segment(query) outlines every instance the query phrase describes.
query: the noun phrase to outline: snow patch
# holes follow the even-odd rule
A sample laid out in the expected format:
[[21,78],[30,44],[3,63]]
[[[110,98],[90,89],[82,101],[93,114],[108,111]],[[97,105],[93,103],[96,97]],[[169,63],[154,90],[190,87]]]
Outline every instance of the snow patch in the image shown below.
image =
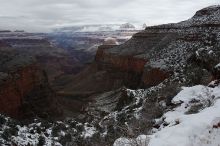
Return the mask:
[[91,126],[87,123],[85,123],[84,126],[84,131],[82,133],[82,137],[87,138],[91,137],[97,132],[95,127],[93,126]]
[[[160,119],[155,119],[155,122],[160,125],[158,129],[152,129],[152,135],[140,135],[137,139],[131,138],[127,138],[123,137],[119,138],[115,141],[113,146],[134,146],[132,145],[141,146],[202,146],[219,146],[220,144],[220,86],[216,86],[215,88],[211,88],[206,86],[200,85],[190,87],[183,87],[181,91],[173,98],[172,102],[177,105],[180,104],[176,108],[172,109],[164,114]],[[203,105],[198,108],[198,111],[193,113],[187,112],[196,105]]]
[[[182,91],[178,95],[173,98],[173,103],[184,102],[180,106],[164,114],[163,118],[167,126],[161,125],[159,129],[152,135],[150,141],[149,146],[174,146],[178,145],[179,146],[218,146],[220,143],[220,131],[217,126],[217,128],[213,130],[213,124],[220,122],[220,99],[219,101],[220,93],[220,87],[211,88],[200,85],[192,87],[184,87]],[[197,113],[191,114],[185,114],[192,106],[194,101],[201,102],[206,100],[210,100],[212,104],[204,109]]]

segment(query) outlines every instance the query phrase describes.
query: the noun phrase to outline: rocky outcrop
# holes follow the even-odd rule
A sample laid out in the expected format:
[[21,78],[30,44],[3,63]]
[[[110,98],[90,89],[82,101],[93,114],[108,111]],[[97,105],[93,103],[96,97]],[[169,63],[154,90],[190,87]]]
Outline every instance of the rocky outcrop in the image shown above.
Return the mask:
[[[124,44],[119,46],[106,45],[100,46],[97,52],[95,61],[99,64],[99,68],[106,70],[112,69],[116,70],[120,70],[126,74],[127,73],[133,74],[130,76],[138,76],[136,81],[132,79],[132,82],[136,82],[136,86],[144,85],[145,87],[150,86],[156,85],[165,79],[169,76],[169,73],[165,71],[164,72],[158,68],[154,68],[150,70],[148,68],[148,72],[146,72],[145,66],[149,61],[150,58],[156,57],[158,56],[152,56],[148,58],[144,56],[140,55],[144,53],[144,47],[148,47],[149,49],[156,46],[158,48],[167,42],[170,41],[172,34],[162,34],[156,33],[158,34],[152,33],[154,34],[148,33],[150,34],[137,33],[139,34],[134,35],[132,39]],[[143,41],[144,38],[146,42],[142,42],[142,44],[138,43],[139,41]],[[159,41],[158,45],[157,41]]]
[[0,94],[1,105],[0,109],[1,113],[5,113],[11,116],[18,116],[20,113],[21,115],[21,108],[24,101],[24,97],[32,90],[33,90],[34,86],[36,86],[35,83],[38,79],[37,79],[39,74],[39,70],[37,70],[36,66],[32,65],[30,65],[23,68],[21,68],[17,71],[15,71],[15,73],[10,74],[2,73],[1,76],[2,76]]
[[[184,71],[184,66],[188,66],[195,63],[202,68],[206,68],[210,72],[214,72],[211,70],[216,70],[212,67],[219,62],[215,59],[218,53],[217,49],[219,45],[218,41],[219,39],[219,25],[220,19],[219,15],[220,11],[220,6],[214,6],[212,7],[204,8],[196,13],[193,17],[188,20],[179,23],[173,24],[168,24],[156,26],[148,27],[145,30],[133,35],[132,39],[119,46],[101,46],[98,51],[96,57],[96,62],[108,67],[106,68],[115,68],[118,70],[138,72],[141,76],[142,87],[149,87],[157,85],[175,74]],[[190,63],[192,56],[196,56],[196,61]],[[202,51],[197,50],[206,50],[206,57],[202,55]],[[198,52],[200,52],[200,56],[198,56]],[[211,54],[214,53],[215,55]]]
[[0,113],[9,115],[13,117],[20,118],[29,118],[37,116],[44,118],[52,117],[61,113],[56,106],[55,95],[51,89],[48,82],[46,73],[42,70],[33,58],[19,53],[8,51],[1,51],[0,54],[1,59],[0,60],[1,67],[0,70],[0,102],[1,104],[0,109]]
[[171,75],[168,72],[161,70],[158,68],[153,68],[148,71],[144,71],[142,78],[143,86],[147,88],[147,87],[151,87],[157,85],[169,77]]
[[5,47],[0,48],[2,50],[9,50],[18,52],[22,54],[27,54],[36,58],[37,61],[41,66],[47,73],[48,77],[50,83],[53,84],[53,81],[58,77],[62,75],[66,75],[78,73],[82,66],[83,65],[77,64],[78,60],[73,58],[68,54],[66,50],[57,47],[46,38],[45,34],[36,34],[21,32],[10,32],[8,33],[4,33],[0,34],[0,47],[2,43],[3,44],[10,46],[9,48]]
[[117,74],[122,74],[117,78],[120,78],[122,81],[121,87],[122,86],[124,85],[130,88],[136,88],[140,86],[141,80],[144,70],[146,62],[148,62],[148,60],[143,58],[139,58],[131,55],[124,55],[124,56],[112,53],[110,53],[109,54],[108,49],[110,49],[118,46],[116,45],[101,45],[103,46],[99,46],[95,59],[95,62],[98,66],[98,70],[105,70],[108,72],[114,72]]
[[127,72],[142,73],[144,68],[144,66],[147,61],[147,60],[140,58],[136,58],[132,56],[119,56],[114,54],[108,53],[106,53],[106,50],[115,46],[110,45],[103,45],[105,46],[100,46],[97,52],[96,56],[95,61],[101,65],[99,66],[103,65],[103,67],[110,68],[114,68],[123,71]]

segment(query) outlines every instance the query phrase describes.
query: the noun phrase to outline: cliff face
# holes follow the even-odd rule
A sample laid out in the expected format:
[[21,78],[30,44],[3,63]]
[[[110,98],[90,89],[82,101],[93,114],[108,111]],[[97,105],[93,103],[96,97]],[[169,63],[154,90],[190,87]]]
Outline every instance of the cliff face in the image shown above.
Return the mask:
[[[214,7],[205,8],[197,12],[193,17],[188,20],[179,23],[173,24],[168,24],[156,26],[148,27],[143,31],[136,34],[128,41],[123,44],[118,46],[100,47],[97,53],[96,62],[105,66],[107,65],[118,70],[138,72],[142,79],[141,80],[139,85],[142,85],[142,87],[149,87],[157,85],[166,79],[174,75],[185,72],[187,67],[192,66],[192,64],[202,67],[206,66],[206,68],[209,72],[213,72],[213,66],[218,64],[218,59],[212,56],[218,56],[217,48],[219,47],[219,39],[220,9],[218,5]],[[204,56],[205,52],[209,52],[210,51],[209,55]]]
[[[137,87],[143,86],[147,87],[155,85],[159,83],[168,77],[169,77],[169,72],[164,71],[159,68],[146,69],[146,66],[151,58],[158,58],[161,56],[153,55],[155,56],[146,57],[145,52],[146,51],[150,51],[151,48],[159,47],[169,42],[175,38],[173,33],[145,33],[141,32],[139,33],[134,35],[133,38],[124,44],[117,46],[106,45],[100,46],[97,52],[95,60],[96,62],[102,70],[119,70],[125,74],[129,73],[132,76],[137,76],[136,79],[138,80],[132,80],[132,82],[136,82],[135,85]],[[126,79],[124,80],[128,80],[130,79]]]
[[[113,45],[103,45],[98,47],[99,48],[95,57],[95,61],[79,74],[75,76],[71,76],[66,78],[65,77],[60,79],[62,81],[58,81],[57,86],[60,86],[59,93],[61,95],[68,95],[72,97],[88,97],[93,94],[100,93],[120,88],[122,86],[126,86],[132,88],[136,88],[140,85],[144,67],[147,61],[146,59],[138,58],[131,56],[121,56],[113,54],[107,53],[106,54],[106,50],[110,49]],[[64,84],[59,84],[62,82]]]
[[55,97],[52,91],[49,86],[46,74],[37,64],[33,58],[23,55],[19,53],[8,51],[1,51],[0,54],[1,59],[0,60],[1,67],[0,72],[0,101],[1,105],[0,108],[0,112],[17,118],[30,118],[36,116],[38,116],[46,118],[50,116],[58,115],[59,114],[54,114],[57,109],[54,105],[55,105],[55,101],[54,97]]
[[126,72],[142,73],[144,68],[144,66],[147,61],[146,59],[140,58],[136,58],[132,56],[120,56],[109,53],[106,52],[106,51],[115,46],[107,45],[102,45],[104,46],[99,46],[96,56],[95,61],[100,64],[100,67],[103,66],[103,68],[112,68],[110,67]]
[[[218,56],[219,54],[218,47],[219,49],[219,26],[220,22],[219,13],[220,9],[218,5],[217,7],[210,7],[200,10],[191,18],[185,21],[173,24],[168,24],[148,27],[144,30],[133,35],[131,39],[120,45],[103,45],[99,47],[93,64],[91,65],[80,74],[70,79],[63,79],[65,86],[61,89],[62,93],[66,92],[73,93],[77,92],[77,95],[85,93],[94,93],[107,91],[119,88],[122,86],[135,89],[140,88],[146,88],[158,85],[167,79],[172,79],[179,75],[178,79],[182,82],[200,83],[207,84],[212,78],[216,78],[214,66],[219,62]],[[197,71],[200,72],[201,76],[196,76],[192,74]]]
[[[76,60],[69,55],[65,49],[59,48],[55,46],[47,40],[45,35],[41,35],[28,33],[19,33],[13,32],[9,33],[0,33],[0,44],[1,46],[1,42],[11,47],[7,48],[5,50],[9,50],[21,53],[22,54],[27,54],[36,58],[37,61],[46,72],[47,72],[49,81],[52,84],[55,79],[61,75],[65,74],[63,75],[73,74],[77,72],[81,69],[81,65],[77,64],[78,60]],[[1,50],[5,49],[5,47],[2,47]]]
[[151,87],[157,85],[169,77],[170,74],[167,72],[163,71],[158,68],[153,68],[148,71],[144,71],[143,75],[142,76],[142,80],[141,80],[143,84],[144,87]]
[[40,72],[39,71],[34,65],[30,65],[20,69],[14,73],[11,74],[6,76],[2,84],[1,83],[0,96],[1,105],[0,109],[1,113],[5,113],[12,116],[18,116],[20,113],[21,115],[21,108],[24,101],[24,97],[33,89],[36,84],[35,82],[37,81],[39,77],[38,76]]

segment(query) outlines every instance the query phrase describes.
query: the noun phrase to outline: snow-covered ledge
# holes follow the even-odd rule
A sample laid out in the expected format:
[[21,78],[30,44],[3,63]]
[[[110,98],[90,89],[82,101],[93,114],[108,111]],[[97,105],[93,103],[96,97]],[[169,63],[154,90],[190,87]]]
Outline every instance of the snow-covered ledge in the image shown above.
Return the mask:
[[[152,135],[145,136],[141,135],[141,143],[136,143],[135,146],[197,146],[220,146],[220,86],[216,86],[215,88],[211,88],[206,86],[200,85],[190,87],[183,87],[183,90],[174,97],[172,101],[174,103],[179,103],[181,105],[165,113],[160,119],[156,119],[156,123],[160,123],[159,129],[152,129]],[[114,146],[134,146],[134,142],[140,141],[140,136],[136,139],[119,138],[115,141]]]

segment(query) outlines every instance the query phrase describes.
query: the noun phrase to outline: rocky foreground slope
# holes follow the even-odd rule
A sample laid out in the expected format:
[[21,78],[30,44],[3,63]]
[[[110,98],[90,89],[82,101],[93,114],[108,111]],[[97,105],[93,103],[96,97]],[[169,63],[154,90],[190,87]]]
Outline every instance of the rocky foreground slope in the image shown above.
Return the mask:
[[24,125],[9,118],[2,116],[1,128],[2,126],[0,143],[4,144],[27,145],[73,145],[86,146],[97,145],[131,146],[135,145],[140,146],[151,145],[149,146],[177,145],[181,144],[183,146],[193,145],[198,146],[204,145],[209,146],[216,146],[220,144],[219,138],[219,107],[220,49],[220,6],[211,6],[198,11],[193,17],[188,20],[177,23],[148,27],[143,31],[136,34],[127,42],[118,46],[100,46],[93,64],[92,64],[80,74],[74,77],[70,80],[65,80],[65,88],[60,90],[60,94],[67,95],[72,100],[83,100],[86,104],[82,105],[81,112],[78,116],[68,118],[63,121],[52,122],[36,119],[32,124]]

